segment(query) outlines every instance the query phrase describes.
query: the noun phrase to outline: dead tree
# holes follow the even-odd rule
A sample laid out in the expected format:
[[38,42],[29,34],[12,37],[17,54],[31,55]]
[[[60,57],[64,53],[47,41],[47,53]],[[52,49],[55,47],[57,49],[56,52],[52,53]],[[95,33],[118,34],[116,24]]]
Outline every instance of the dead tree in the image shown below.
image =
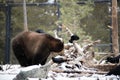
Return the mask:
[[112,42],[113,50],[113,54],[114,52],[116,56],[119,52],[119,48],[118,35],[118,22],[117,17],[118,19],[117,14],[117,0],[112,0]]

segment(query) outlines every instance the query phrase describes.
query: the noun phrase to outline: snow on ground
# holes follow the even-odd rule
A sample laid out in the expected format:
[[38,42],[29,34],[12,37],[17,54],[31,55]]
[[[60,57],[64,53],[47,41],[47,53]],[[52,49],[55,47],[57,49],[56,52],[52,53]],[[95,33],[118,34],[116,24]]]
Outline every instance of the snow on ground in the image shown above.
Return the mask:
[[[107,76],[99,74],[93,74],[88,76],[87,74],[82,76],[81,76],[77,73],[73,73],[75,74],[71,73],[67,74],[69,73],[59,73],[51,71],[49,71],[48,76],[46,79],[45,78],[41,78],[41,80],[116,80],[120,80],[120,77],[118,76],[113,75],[109,76]],[[36,67],[36,68],[41,67],[36,65],[34,66],[27,67],[23,68],[19,66],[21,65],[2,65],[3,71],[0,71],[0,80],[13,80],[13,77],[14,79],[16,75],[22,70],[22,71],[26,71]],[[39,78],[28,78],[28,80],[39,80]]]
[[34,68],[36,68],[40,67],[40,65],[36,65],[27,67],[20,67],[20,65],[0,65],[3,69],[3,72],[1,69],[0,74],[0,80],[13,80],[13,77],[14,79],[16,75],[21,71],[28,71]]

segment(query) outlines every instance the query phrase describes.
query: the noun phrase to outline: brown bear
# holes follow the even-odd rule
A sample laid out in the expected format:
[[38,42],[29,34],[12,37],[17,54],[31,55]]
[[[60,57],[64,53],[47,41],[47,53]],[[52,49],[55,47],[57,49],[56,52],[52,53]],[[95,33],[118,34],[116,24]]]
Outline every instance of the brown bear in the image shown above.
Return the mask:
[[31,31],[24,31],[20,33],[15,37],[13,38],[12,43],[12,47],[13,51],[21,66],[27,66],[39,64],[44,65],[47,59],[51,52],[58,52],[62,51],[64,47],[64,43],[61,40],[57,39],[50,35],[45,33],[38,33]]

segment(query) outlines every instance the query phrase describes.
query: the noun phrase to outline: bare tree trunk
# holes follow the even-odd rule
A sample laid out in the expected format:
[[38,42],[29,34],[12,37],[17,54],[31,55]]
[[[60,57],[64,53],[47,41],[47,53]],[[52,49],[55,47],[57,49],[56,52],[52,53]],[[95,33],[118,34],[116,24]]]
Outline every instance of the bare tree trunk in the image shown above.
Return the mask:
[[118,19],[117,14],[117,0],[112,0],[112,42],[113,50],[113,54],[114,52],[116,56],[119,52],[119,48],[118,35],[118,21],[117,17]]
[[23,8],[24,20],[24,30],[27,31],[28,31],[27,18],[27,13],[26,6],[26,2],[27,1],[23,0]]

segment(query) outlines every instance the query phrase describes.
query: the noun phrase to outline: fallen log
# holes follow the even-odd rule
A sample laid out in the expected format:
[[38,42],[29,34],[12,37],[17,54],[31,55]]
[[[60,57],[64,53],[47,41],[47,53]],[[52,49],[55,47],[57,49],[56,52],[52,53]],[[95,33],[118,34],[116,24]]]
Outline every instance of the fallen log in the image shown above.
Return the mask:
[[95,64],[93,67],[101,71],[106,71],[107,72],[113,69],[119,65],[117,64],[113,64],[109,63],[111,64]]
[[[79,44],[75,41],[72,42],[75,49],[76,49],[77,53],[77,59],[76,57],[75,61],[82,61],[85,65],[85,66],[89,67],[95,64],[94,59],[93,61],[94,57],[94,52],[92,51],[93,52],[88,51],[89,48],[101,42],[99,41],[101,40],[97,40],[89,44],[82,48]],[[68,32],[71,36],[73,35],[72,31],[67,27],[63,25]]]
[[58,69],[56,70],[52,70],[53,72],[60,73],[80,73],[78,74],[83,73],[96,74],[106,74],[108,72],[100,71],[94,71],[82,70],[76,70],[78,71],[74,70],[62,70]]

